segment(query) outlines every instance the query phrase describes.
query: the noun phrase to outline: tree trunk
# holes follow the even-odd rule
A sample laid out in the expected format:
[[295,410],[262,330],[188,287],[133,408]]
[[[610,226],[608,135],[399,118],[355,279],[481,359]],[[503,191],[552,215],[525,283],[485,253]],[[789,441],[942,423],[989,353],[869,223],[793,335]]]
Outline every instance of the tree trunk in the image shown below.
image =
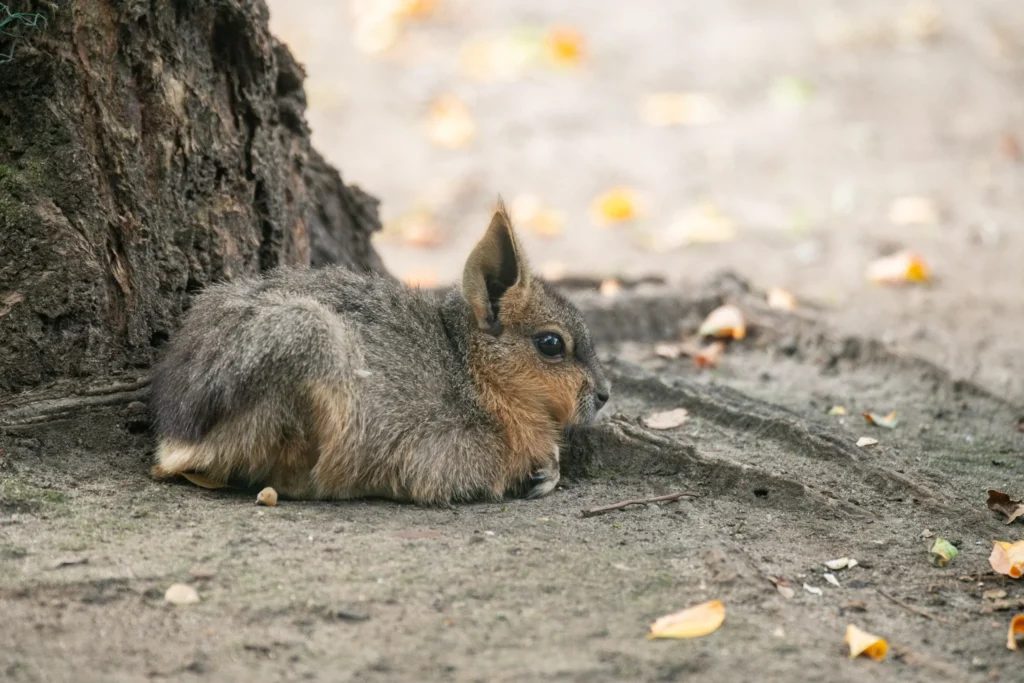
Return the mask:
[[167,0],[159,2],[100,0],[12,3],[11,11],[39,10],[48,20],[37,29],[22,29],[18,38],[0,37],[0,52],[13,58],[0,66],[0,394],[28,391],[56,397],[53,386],[82,387],[119,373],[132,378],[153,361],[158,348],[172,333],[192,294],[210,283],[287,264],[342,263],[359,270],[383,270],[369,236],[379,226],[374,199],[341,181],[340,175],[311,148],[304,112],[303,70],[269,32],[263,0]]

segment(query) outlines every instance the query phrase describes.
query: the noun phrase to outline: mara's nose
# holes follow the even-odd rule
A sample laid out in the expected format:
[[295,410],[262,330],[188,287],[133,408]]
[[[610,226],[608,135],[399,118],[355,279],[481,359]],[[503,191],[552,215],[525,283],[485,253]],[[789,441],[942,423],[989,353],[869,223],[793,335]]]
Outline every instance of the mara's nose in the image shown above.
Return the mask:
[[595,407],[597,411],[600,411],[608,401],[610,397],[610,389],[601,389],[595,392]]

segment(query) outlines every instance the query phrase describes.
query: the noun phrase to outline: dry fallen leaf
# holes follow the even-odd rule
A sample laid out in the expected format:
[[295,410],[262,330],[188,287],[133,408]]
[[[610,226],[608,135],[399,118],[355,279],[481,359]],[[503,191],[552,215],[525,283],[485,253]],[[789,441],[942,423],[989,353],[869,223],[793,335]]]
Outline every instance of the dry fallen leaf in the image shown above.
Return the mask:
[[898,424],[897,412],[894,410],[885,416],[880,416],[876,414],[868,412],[861,413],[862,415],[870,424],[889,429],[894,429]]
[[550,62],[561,67],[578,67],[584,59],[584,40],[580,33],[570,28],[560,27],[550,28],[546,35],[544,42],[545,54]]
[[875,284],[890,285],[898,285],[908,283],[921,283],[926,282],[931,278],[928,266],[920,256],[912,252],[904,251],[874,260],[868,266],[865,273],[867,280]]
[[737,231],[734,221],[726,215],[712,202],[702,202],[677,213],[669,224],[662,229],[648,233],[641,238],[642,246],[653,252],[664,252],[694,244],[704,244],[728,242],[736,239]]
[[770,308],[790,312],[795,311],[798,305],[796,298],[788,291],[779,287],[773,287],[767,294],[767,303]]
[[862,448],[878,444],[878,440],[870,437],[862,436],[864,437],[860,437],[856,443],[856,446]]
[[1016,579],[1021,577],[1024,572],[1024,540],[1013,543],[994,541],[994,547],[989,559],[992,567],[996,572]]
[[536,195],[526,194],[517,197],[511,204],[510,209],[513,221],[517,224],[542,237],[555,237],[562,234],[566,220],[566,213],[546,207]]
[[735,339],[739,340],[744,338],[746,334],[746,325],[743,314],[737,306],[727,304],[714,309],[703,321],[698,330],[700,336],[707,336],[718,338]]
[[725,610],[723,605],[720,601],[714,600],[659,618],[652,624],[648,639],[661,638],[691,638],[707,635],[718,629],[725,620]]
[[844,406],[840,405],[835,405],[831,407],[827,414],[831,416],[843,416],[847,415],[847,410]]
[[437,146],[448,149],[462,149],[467,147],[475,136],[476,127],[467,105],[457,96],[453,94],[446,94],[437,98],[430,106],[425,127],[428,139]]
[[724,342],[720,340],[716,340],[705,347],[693,356],[696,366],[701,369],[708,368],[717,368],[720,360],[725,351],[726,346]]
[[200,602],[200,598],[196,590],[192,587],[186,584],[177,583],[169,586],[165,593],[164,600],[173,605],[180,606],[194,604]]
[[617,296],[621,292],[622,286],[616,279],[606,279],[601,282],[599,286],[599,292],[602,296],[611,297]]
[[639,215],[638,198],[633,190],[623,187],[615,187],[603,193],[594,199],[591,206],[591,219],[597,226],[605,226],[632,221]]
[[259,492],[256,499],[256,504],[272,507],[277,506],[278,495],[275,489],[271,487],[266,487]]
[[684,407],[671,410],[655,413],[643,419],[644,425],[650,429],[661,430],[673,429],[685,423],[689,418],[689,413]]
[[1017,651],[1024,642],[1024,612],[1014,616],[1010,623],[1007,639],[1007,648]]
[[893,224],[902,226],[915,225],[933,225],[939,222],[939,213],[933,201],[929,198],[921,196],[908,196],[896,199],[892,204],[889,211],[888,218]]
[[932,563],[942,568],[958,556],[959,550],[951,543],[947,540],[940,537],[937,537],[931,547],[930,552]]
[[988,490],[989,497],[987,503],[987,507],[991,510],[1003,513],[1008,517],[1007,524],[1011,523],[1016,519],[1024,514],[1024,501],[1012,499],[1006,494],[996,490]]
[[850,647],[850,658],[853,659],[862,654],[876,661],[880,661],[886,656],[888,649],[888,643],[883,639],[866,632],[852,624],[848,625],[844,641]]
[[648,95],[640,105],[640,117],[645,124],[658,127],[690,125],[706,125],[720,120],[723,115],[723,106],[718,97],[710,93],[694,92],[662,92]]

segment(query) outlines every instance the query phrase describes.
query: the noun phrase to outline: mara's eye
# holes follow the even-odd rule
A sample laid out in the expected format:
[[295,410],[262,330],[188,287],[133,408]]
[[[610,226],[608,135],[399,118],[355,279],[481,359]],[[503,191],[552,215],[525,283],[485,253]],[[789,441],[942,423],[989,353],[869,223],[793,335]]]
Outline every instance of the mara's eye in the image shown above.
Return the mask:
[[552,332],[543,332],[534,336],[534,344],[538,351],[544,356],[553,359],[559,359],[565,356],[565,344],[562,338],[559,334]]

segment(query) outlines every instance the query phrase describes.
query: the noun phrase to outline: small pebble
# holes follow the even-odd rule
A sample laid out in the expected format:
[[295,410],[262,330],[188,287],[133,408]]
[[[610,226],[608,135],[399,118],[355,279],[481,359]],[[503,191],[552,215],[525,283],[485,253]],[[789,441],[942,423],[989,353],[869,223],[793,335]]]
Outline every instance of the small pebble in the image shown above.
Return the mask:
[[166,591],[164,597],[165,601],[173,605],[179,606],[200,603],[200,598],[196,590],[192,587],[186,584],[177,583],[170,586]]
[[266,487],[258,493],[256,500],[256,505],[263,505],[271,507],[276,506],[278,498],[276,490],[271,487]]

